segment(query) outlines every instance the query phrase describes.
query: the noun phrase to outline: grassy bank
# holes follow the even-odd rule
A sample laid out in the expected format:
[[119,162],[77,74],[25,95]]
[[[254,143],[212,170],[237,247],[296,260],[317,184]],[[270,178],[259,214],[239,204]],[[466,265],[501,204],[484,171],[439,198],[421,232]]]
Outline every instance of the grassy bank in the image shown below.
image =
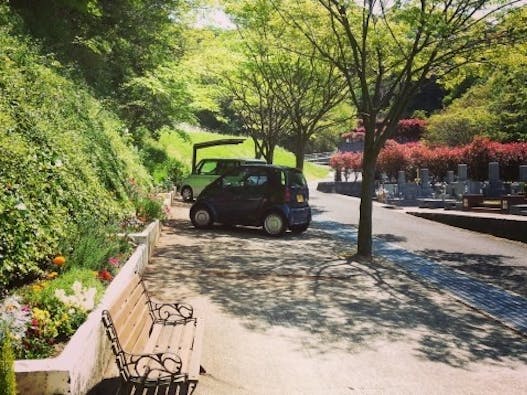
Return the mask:
[[[159,142],[168,155],[178,159],[190,167],[192,156],[192,145],[195,143],[219,139],[230,138],[241,138],[239,136],[219,134],[195,129],[190,130],[185,130],[186,134],[169,131],[165,131],[161,134]],[[203,149],[198,151],[198,161],[203,158],[209,157],[230,158],[254,158],[255,150],[253,140],[249,138],[240,145],[225,145]],[[278,146],[275,152],[274,164],[295,167],[295,155]],[[305,163],[304,169],[304,173],[308,179],[312,180],[326,177],[328,173],[328,168],[310,163]]]

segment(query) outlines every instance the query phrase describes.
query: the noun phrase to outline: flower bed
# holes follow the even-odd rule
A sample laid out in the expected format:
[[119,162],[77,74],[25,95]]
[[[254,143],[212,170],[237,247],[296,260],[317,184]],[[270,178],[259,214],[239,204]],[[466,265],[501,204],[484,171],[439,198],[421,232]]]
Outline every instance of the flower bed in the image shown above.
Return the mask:
[[[51,260],[38,281],[20,288],[0,301],[0,343],[6,333],[14,345],[18,360],[14,363],[19,393],[30,394],[83,393],[100,380],[107,364],[111,360],[109,346],[100,324],[101,310],[110,305],[115,297],[127,284],[132,273],[143,271],[159,237],[161,228],[159,220],[154,220],[142,232],[120,235],[102,230],[83,234],[73,249],[66,245],[64,250],[70,258],[59,255]],[[171,194],[167,194],[163,205],[164,215],[170,214]],[[131,255],[130,251],[131,245],[138,246]],[[94,310],[95,304],[100,301],[98,307]]]
[[88,389],[100,381],[109,361],[113,360],[112,355],[101,324],[101,312],[113,303],[123,288],[127,286],[132,274],[136,272],[141,273],[148,260],[148,250],[146,245],[142,244],[137,247],[135,251],[108,287],[101,302],[88,316],[86,320],[75,333],[62,352],[58,357],[34,360],[15,360],[15,368],[18,392],[25,394],[60,394],[71,393],[75,394],[86,393]]
[[63,394],[67,393],[78,394],[85,393],[103,378],[104,373],[108,365],[113,359],[110,344],[107,340],[101,322],[101,311],[112,305],[123,289],[127,287],[134,273],[142,273],[148,262],[149,257],[160,234],[160,221],[154,221],[142,232],[135,235],[130,235],[140,243],[133,253],[107,288],[101,301],[75,333],[58,357],[33,360],[15,360],[15,369],[18,392],[29,395]]

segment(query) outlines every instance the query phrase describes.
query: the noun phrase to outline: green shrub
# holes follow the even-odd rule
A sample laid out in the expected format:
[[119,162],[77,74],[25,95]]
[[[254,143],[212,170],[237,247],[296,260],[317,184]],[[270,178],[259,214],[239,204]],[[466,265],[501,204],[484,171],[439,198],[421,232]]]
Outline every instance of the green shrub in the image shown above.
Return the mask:
[[469,144],[476,136],[485,136],[495,140],[503,140],[506,136],[500,129],[499,117],[489,109],[488,97],[492,94],[490,86],[484,85],[475,85],[463,96],[453,101],[451,105],[443,111],[430,117],[425,138],[428,141],[434,145],[446,145],[453,146]]
[[146,198],[142,198],[137,201],[136,212],[137,217],[142,219],[146,222],[150,222],[156,219],[164,219],[164,213],[162,204],[159,200],[147,197]]
[[146,167],[152,176],[155,184],[166,190],[172,189],[173,185],[177,184],[187,175],[189,171],[187,166],[177,159],[169,156],[163,146],[158,142],[151,139],[147,139],[144,144],[141,150],[141,156]]
[[4,336],[0,338],[0,395],[16,395],[16,379],[14,369],[14,354],[11,341],[10,334],[7,332]]
[[[38,56],[39,48],[11,34],[13,27],[8,23],[0,25],[0,152],[0,224],[0,289],[28,282],[42,274],[51,257],[56,256],[63,240],[73,245],[79,229],[89,217],[100,223],[115,222],[134,209],[130,195],[129,181],[133,179],[138,189],[147,190],[151,187],[151,178],[141,163],[138,153],[132,148],[124,124],[91,95],[86,87],[70,78],[67,70],[51,56]],[[10,20],[5,7],[0,7],[0,20]]]
[[129,252],[131,247],[126,239],[116,235],[118,229],[114,226],[105,225],[92,221],[85,221],[78,226],[75,232],[63,241],[61,245],[61,253],[67,257],[66,268],[82,268],[97,271],[104,267],[110,257]]

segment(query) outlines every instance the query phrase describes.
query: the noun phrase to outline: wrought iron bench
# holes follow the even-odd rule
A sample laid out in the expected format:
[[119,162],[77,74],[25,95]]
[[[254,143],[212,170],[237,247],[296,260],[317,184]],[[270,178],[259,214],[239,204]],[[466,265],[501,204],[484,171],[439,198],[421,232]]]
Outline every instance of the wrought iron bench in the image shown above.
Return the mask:
[[178,386],[180,393],[191,392],[195,389],[200,373],[205,372],[200,364],[203,333],[203,320],[195,317],[192,306],[182,303],[165,303],[152,300],[141,278],[136,275],[130,285],[120,296],[114,305],[102,312],[102,321],[111,344],[118,368],[121,381],[119,393],[124,387],[129,394],[134,388],[136,393],[141,394],[145,388],[166,387]]

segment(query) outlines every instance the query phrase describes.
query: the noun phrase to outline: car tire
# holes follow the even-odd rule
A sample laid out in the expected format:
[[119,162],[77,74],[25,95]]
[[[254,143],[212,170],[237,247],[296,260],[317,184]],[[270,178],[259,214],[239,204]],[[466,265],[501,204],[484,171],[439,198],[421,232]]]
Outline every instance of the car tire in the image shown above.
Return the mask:
[[267,214],[264,218],[263,223],[263,228],[266,234],[270,236],[276,237],[280,236],[285,233],[287,227],[285,219],[283,215],[276,211],[272,211]]
[[305,232],[308,229],[309,225],[310,224],[306,224],[302,225],[295,225],[290,227],[291,232],[298,234],[301,233]]
[[181,194],[183,201],[188,202],[192,201],[193,199],[193,193],[192,188],[188,186],[184,186],[181,190],[180,194]]
[[199,206],[191,209],[190,216],[191,221],[194,226],[199,229],[202,229],[211,227],[213,223],[213,216],[211,212],[207,207],[203,206]]

